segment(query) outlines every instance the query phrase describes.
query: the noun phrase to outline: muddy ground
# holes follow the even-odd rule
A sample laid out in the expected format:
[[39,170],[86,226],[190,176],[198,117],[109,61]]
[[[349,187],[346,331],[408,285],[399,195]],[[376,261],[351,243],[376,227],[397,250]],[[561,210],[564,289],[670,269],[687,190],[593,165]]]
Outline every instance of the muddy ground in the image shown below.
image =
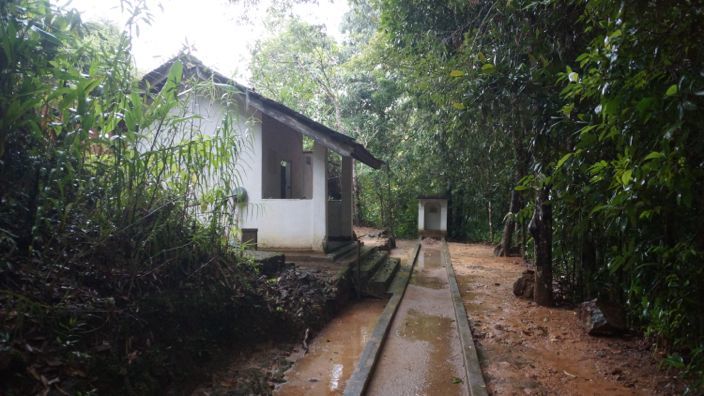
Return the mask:
[[[289,291],[283,305],[296,305],[285,309],[302,308],[291,300],[300,300],[301,292],[309,299],[330,299],[333,294],[342,302],[329,307],[327,314],[335,314],[328,326],[322,327],[332,317],[318,312],[301,311],[305,323],[311,323],[309,335],[306,339],[310,352],[303,353],[303,335],[293,340],[270,340],[265,333],[260,335],[261,342],[235,348],[225,353],[219,369],[215,370],[208,381],[199,385],[191,394],[197,396],[295,394],[311,394],[330,395],[341,394],[345,383],[354,369],[366,341],[367,335],[372,329],[385,304],[385,300],[350,301],[348,306],[341,306],[352,297],[353,292],[339,289],[343,285],[336,284],[335,280],[340,268],[338,264],[312,263],[298,263],[293,273],[303,277],[308,281],[298,287],[295,276],[286,279],[285,285],[279,284]],[[383,246],[388,244],[387,238],[378,235],[367,236],[368,232],[378,234],[379,230],[368,228],[354,229],[365,245]],[[398,247],[390,252],[392,257],[406,257],[414,245],[414,241],[400,241]],[[305,285],[314,285],[313,279],[320,283],[317,287],[310,288]]]
[[[343,394],[345,386],[356,366],[360,356],[386,304],[386,299],[367,298],[352,301],[324,328],[311,340],[308,354],[304,354],[300,345],[293,349],[287,358],[293,365],[285,374],[286,383],[277,387],[274,393],[281,396],[308,395],[330,396]],[[366,246],[380,246],[387,245],[387,238],[367,235],[369,233],[378,234],[379,230],[368,228],[355,227],[355,231]],[[416,241],[401,240],[397,242],[397,247],[389,252],[392,258],[407,259]]]
[[353,302],[342,310],[324,329],[311,340],[307,354],[299,345],[288,357],[289,361],[295,362],[290,370],[285,373],[286,382],[276,389],[275,394],[282,396],[321,395],[342,395],[347,381],[355,369],[360,356],[373,331],[377,321],[386,304],[386,300],[378,299],[364,299]]
[[520,258],[501,258],[492,256],[492,246],[449,243],[451,257],[477,346],[489,394],[500,395],[532,394],[579,395],[648,395],[681,394],[683,384],[673,375],[658,369],[659,357],[642,338],[599,338],[587,336],[579,323],[574,309],[540,307],[529,301],[516,298],[512,293],[512,284],[527,267]]
[[[280,334],[254,329],[249,343],[240,343],[218,353],[218,361],[211,364],[215,368],[209,381],[198,385],[192,393],[185,390],[176,393],[189,393],[200,396],[233,395],[270,395],[276,384],[284,382],[284,372],[291,367],[292,362],[289,358],[290,352],[320,330],[337,310],[337,300],[345,291],[341,290],[333,275],[334,271],[329,271],[316,267],[305,267],[287,268],[265,280],[271,287],[260,292],[269,303],[275,305],[271,310],[285,315],[283,321],[275,322],[276,329]],[[266,317],[263,310],[263,321],[272,321],[276,318]]]

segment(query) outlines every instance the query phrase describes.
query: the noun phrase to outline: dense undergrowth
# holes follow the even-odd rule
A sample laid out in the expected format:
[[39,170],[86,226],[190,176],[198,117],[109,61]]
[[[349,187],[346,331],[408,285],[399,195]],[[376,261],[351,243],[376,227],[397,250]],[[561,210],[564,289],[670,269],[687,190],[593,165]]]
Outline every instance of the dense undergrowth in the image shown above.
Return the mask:
[[[201,131],[198,119],[187,115],[176,95],[184,91],[207,95],[213,87],[185,86],[178,63],[172,68],[165,84],[158,90],[139,88],[130,57],[131,32],[147,15],[140,5],[123,4],[133,16],[125,34],[104,26],[83,23],[77,14],[56,8],[48,0],[5,1],[0,4],[0,203],[0,393],[10,395],[44,393],[93,394],[151,394],[188,389],[188,383],[205,374],[203,367],[223,350],[247,341],[297,337],[308,327],[315,327],[329,311],[326,300],[332,290],[319,280],[311,279],[289,268],[271,278],[261,275],[255,265],[229,244],[236,230],[236,201],[231,196],[238,179],[236,166],[240,149],[247,143],[236,122],[226,115],[217,131]],[[302,278],[309,284],[305,292],[299,290]]]

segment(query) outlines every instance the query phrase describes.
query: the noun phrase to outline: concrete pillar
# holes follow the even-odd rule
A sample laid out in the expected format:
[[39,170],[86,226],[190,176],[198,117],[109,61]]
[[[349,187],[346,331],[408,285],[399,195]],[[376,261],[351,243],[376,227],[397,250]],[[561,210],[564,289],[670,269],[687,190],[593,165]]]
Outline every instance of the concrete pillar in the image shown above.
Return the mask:
[[316,141],[314,145],[312,160],[312,228],[313,233],[311,250],[316,251],[324,251],[327,240],[327,204],[328,198],[327,181],[328,177],[327,173],[327,148]]
[[350,157],[342,156],[341,167],[341,196],[342,212],[341,227],[343,234],[342,236],[351,237],[353,232],[352,225],[353,202],[352,191],[352,186],[353,180],[352,176],[353,172],[353,159]]
[[418,206],[418,230],[422,232],[425,228],[424,217],[424,202],[420,200],[419,199]]
[[257,208],[258,202],[262,200],[263,162],[263,139],[261,122],[253,122],[247,125],[242,128],[248,128],[251,141],[251,147],[247,150],[242,150],[242,158],[236,163],[237,171],[241,177],[241,186],[246,190],[249,202],[240,215],[240,227],[245,228],[258,228],[257,215]]
[[448,207],[447,200],[442,200],[441,202],[440,223],[440,230],[444,232],[448,231],[447,230],[447,217]]
[[263,187],[262,188],[263,178],[263,137],[261,123],[258,123],[251,131],[252,146],[251,155],[249,158],[244,158],[243,165],[244,165],[250,168],[243,171],[247,174],[242,176],[242,179],[245,185],[244,186],[248,193],[250,200],[258,200],[262,199]]

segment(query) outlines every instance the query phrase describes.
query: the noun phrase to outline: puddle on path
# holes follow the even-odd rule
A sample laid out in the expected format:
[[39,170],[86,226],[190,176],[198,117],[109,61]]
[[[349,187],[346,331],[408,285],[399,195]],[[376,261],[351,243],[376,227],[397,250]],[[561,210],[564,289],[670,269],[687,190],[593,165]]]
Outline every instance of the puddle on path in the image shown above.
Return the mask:
[[[401,337],[405,337],[426,342],[430,344],[430,362],[443,362],[447,357],[451,355],[451,340],[453,336],[453,331],[456,331],[453,325],[454,320],[448,317],[424,314],[415,310],[410,309],[400,331],[398,333]],[[463,380],[458,378],[454,372],[447,373],[445,369],[432,369],[428,374],[426,381],[426,393],[432,390],[438,394],[450,394],[457,390],[455,385]],[[451,378],[450,382],[447,378]]]
[[288,396],[311,395],[341,395],[376,324],[378,318],[386,305],[386,300],[372,299],[367,299],[353,303],[347,307],[321,331],[309,345],[309,352],[303,356],[301,351],[294,352],[290,359],[298,359],[291,369],[286,373],[287,382],[283,384],[275,391],[276,395]]
[[391,328],[369,387],[367,394],[372,396],[381,395],[459,395],[467,394],[460,342],[456,327],[453,307],[449,290],[446,271],[442,264],[439,250],[424,246],[421,252],[406,293]]
[[440,289],[448,287],[447,281],[441,278],[425,276],[415,276],[413,280],[412,284],[422,287],[434,289]]
[[419,257],[417,265],[417,269],[423,271],[427,270],[430,271],[441,268],[441,256],[439,250],[431,249],[423,249],[423,253]]
[[451,326],[452,320],[449,318],[441,316],[427,315],[419,312],[414,309],[410,309],[404,322],[399,330],[398,335],[405,337],[428,342],[438,347],[440,341],[446,338]]
[[411,284],[427,288],[436,289],[440,289],[448,287],[446,271],[441,265],[441,258],[439,250],[423,249],[423,251],[420,255],[413,275],[411,280]]

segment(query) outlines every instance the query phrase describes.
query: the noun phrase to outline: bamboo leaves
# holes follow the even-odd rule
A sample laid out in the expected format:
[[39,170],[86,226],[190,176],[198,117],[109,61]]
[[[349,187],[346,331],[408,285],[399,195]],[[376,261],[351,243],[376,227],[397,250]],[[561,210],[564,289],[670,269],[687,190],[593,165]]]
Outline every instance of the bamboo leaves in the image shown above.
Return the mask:
[[677,84],[672,84],[674,85],[669,86],[667,90],[665,92],[665,96],[668,97],[675,96],[678,92],[679,90]]
[[[18,186],[12,191],[1,190],[3,200],[15,203],[0,210],[0,227],[15,235],[25,249],[35,244],[36,249],[59,237],[54,226],[70,224],[88,215],[97,230],[85,233],[91,244],[102,244],[111,239],[130,236],[126,231],[143,230],[139,251],[132,252],[136,272],[142,259],[160,248],[162,228],[176,216],[186,223],[197,217],[200,197],[225,196],[237,185],[239,153],[247,134],[235,129],[242,123],[226,113],[218,130],[203,130],[201,120],[188,112],[191,98],[179,97],[179,91],[187,83],[199,96],[211,88],[184,81],[184,66],[178,61],[170,69],[163,88],[156,95],[139,89],[129,57],[130,40],[127,34],[98,26],[87,26],[75,21],[73,16],[40,1],[27,8],[18,7],[17,3],[3,4],[0,9],[11,13],[2,15],[4,33],[15,32],[10,36],[3,34],[1,40],[3,55],[0,72],[12,78],[2,79],[3,91],[0,101],[3,116],[0,120],[0,181]],[[208,200],[208,212],[199,217],[211,227],[209,232],[230,235],[234,220],[230,213],[231,206],[226,199]],[[17,217],[27,219],[7,227],[7,221]],[[20,174],[29,177],[28,184],[15,180]],[[28,214],[16,214],[20,207],[28,208]],[[7,146],[14,154],[6,158]]]

